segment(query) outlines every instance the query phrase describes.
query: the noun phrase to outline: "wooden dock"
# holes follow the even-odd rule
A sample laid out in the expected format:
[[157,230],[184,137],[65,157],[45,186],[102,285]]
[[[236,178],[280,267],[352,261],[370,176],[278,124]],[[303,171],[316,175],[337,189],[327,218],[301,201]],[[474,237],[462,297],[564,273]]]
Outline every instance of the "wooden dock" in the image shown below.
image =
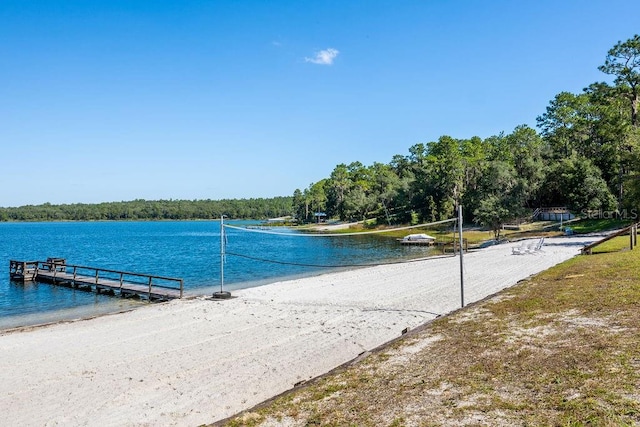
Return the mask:
[[65,260],[60,258],[50,258],[45,261],[20,261],[10,260],[10,276],[11,280],[44,282],[77,289],[127,297],[134,297],[156,301],[164,301],[183,297],[183,279],[138,273],[67,264]]
[[398,241],[401,245],[410,246],[432,246],[436,245],[436,241],[434,240],[411,240],[397,239]]

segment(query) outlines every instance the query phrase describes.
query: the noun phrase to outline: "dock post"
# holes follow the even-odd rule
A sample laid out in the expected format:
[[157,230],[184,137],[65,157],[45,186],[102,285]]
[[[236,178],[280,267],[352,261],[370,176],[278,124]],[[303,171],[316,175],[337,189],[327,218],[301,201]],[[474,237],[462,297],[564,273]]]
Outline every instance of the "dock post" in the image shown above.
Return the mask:
[[97,268],[95,271],[95,290],[97,294],[100,294],[99,279],[99,271]]

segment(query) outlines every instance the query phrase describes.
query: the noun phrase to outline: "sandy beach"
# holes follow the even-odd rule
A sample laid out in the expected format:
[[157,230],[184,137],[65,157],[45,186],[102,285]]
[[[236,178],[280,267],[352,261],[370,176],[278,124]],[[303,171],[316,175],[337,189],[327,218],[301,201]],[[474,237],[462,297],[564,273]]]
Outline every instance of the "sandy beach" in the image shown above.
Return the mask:
[[[304,381],[322,374],[400,335],[403,329],[412,328],[460,308],[459,258],[443,257],[416,262],[372,267],[278,283],[234,292],[234,299],[223,301],[200,298],[147,306],[130,312],[18,331],[0,333],[0,425],[57,426],[193,426],[219,420],[251,407]],[[541,253],[512,256],[512,249],[520,243],[497,245],[465,255],[465,300],[467,304],[484,298],[578,254],[581,247],[597,238],[579,236],[547,239]]]

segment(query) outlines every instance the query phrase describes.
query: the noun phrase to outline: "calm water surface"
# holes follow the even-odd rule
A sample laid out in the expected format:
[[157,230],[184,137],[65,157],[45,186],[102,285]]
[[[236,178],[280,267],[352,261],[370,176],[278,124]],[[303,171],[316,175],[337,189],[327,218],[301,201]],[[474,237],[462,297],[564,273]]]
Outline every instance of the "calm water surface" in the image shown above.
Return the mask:
[[[38,283],[10,282],[8,269],[10,260],[44,260],[48,257],[62,257],[72,264],[183,278],[186,295],[209,294],[220,287],[220,230],[218,221],[174,222],[72,222],[50,223],[0,223],[0,255],[7,271],[0,273],[0,329],[92,316],[138,307],[141,302]],[[393,238],[377,235],[346,237],[304,237],[289,235],[285,236],[226,229],[228,254],[224,268],[225,291],[256,286],[282,279],[316,274],[337,269],[317,266],[347,266],[426,256],[430,249],[422,247],[406,247],[398,244]],[[247,221],[232,221],[228,224],[244,226],[257,224]],[[293,234],[299,233],[276,227],[275,231]],[[297,266],[286,263],[304,264],[316,266]],[[273,263],[249,258],[278,261]],[[250,258],[235,256],[230,253],[243,255]]]

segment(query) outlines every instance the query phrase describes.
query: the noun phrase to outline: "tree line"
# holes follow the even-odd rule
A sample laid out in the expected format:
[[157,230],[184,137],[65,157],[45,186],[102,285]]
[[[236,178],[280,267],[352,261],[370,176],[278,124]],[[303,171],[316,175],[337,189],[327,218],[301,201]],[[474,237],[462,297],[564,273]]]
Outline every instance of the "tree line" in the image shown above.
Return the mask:
[[142,200],[89,204],[67,204],[53,205],[49,203],[16,207],[0,208],[0,221],[66,221],[119,220],[179,220],[218,219],[222,215],[237,219],[263,219],[290,215],[292,211],[292,197],[283,197],[242,199],[206,200],[164,200],[152,201]]
[[397,223],[440,220],[454,216],[456,205],[465,206],[465,219],[498,229],[501,224],[524,216],[534,208],[544,206],[565,206],[575,212],[598,210],[635,211],[640,204],[640,154],[638,147],[640,136],[638,112],[640,92],[640,36],[636,35],[627,41],[619,42],[608,51],[600,71],[613,77],[612,83],[598,82],[591,84],[580,93],[561,92],[551,100],[544,113],[537,117],[538,131],[525,125],[518,126],[513,131],[485,138],[458,139],[444,135],[437,140],[412,146],[407,155],[395,155],[389,163],[376,163],[366,166],[359,162],[337,165],[328,177],[293,193],[293,207],[298,218],[312,222],[317,211],[347,221],[375,218],[384,223]]

